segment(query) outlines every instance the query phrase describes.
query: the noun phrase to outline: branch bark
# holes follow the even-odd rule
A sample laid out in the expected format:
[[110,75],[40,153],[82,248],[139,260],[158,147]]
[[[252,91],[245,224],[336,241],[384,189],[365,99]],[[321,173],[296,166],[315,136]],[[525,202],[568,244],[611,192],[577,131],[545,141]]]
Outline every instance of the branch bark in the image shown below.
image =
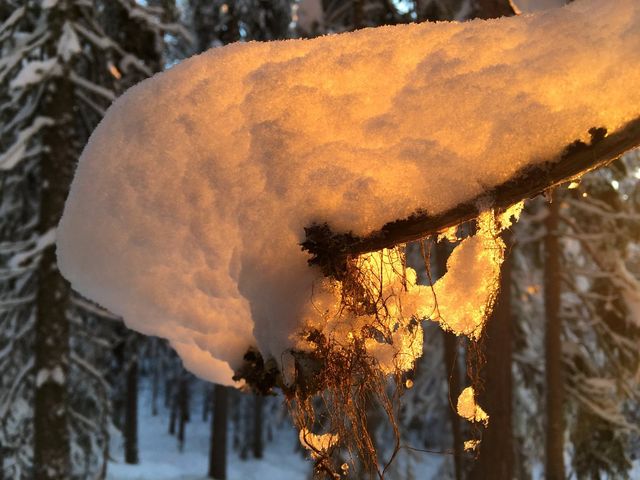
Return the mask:
[[360,237],[350,233],[334,233],[328,224],[314,224],[305,228],[306,240],[301,244],[302,249],[312,254],[308,264],[321,267],[325,275],[340,278],[349,257],[421,239],[477,217],[478,213],[478,203],[485,199],[490,199],[494,208],[505,209],[521,200],[531,198],[569,181],[576,179],[589,172],[607,165],[628,151],[640,146],[640,117],[619,130],[610,134],[603,128],[593,128],[589,130],[592,139],[589,144],[577,140],[566,146],[562,154],[557,158],[526,168],[504,183],[437,215],[431,215],[419,209],[409,217],[388,223],[378,230],[364,237]]

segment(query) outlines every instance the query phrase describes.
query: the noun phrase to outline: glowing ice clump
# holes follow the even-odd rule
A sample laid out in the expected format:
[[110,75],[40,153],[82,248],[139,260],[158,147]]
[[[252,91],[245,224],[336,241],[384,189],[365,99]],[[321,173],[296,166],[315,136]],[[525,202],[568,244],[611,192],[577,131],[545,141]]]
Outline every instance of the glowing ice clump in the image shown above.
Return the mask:
[[486,413],[476,402],[475,392],[473,387],[467,387],[459,395],[457,403],[457,411],[460,416],[472,422],[478,422],[487,424],[489,420],[489,417]]
[[59,268],[78,291],[124,318],[130,328],[169,339],[191,371],[205,378],[228,385],[248,346],[256,346],[264,356],[280,359],[283,351],[293,346],[303,318],[307,320],[321,273],[307,266],[307,255],[299,249],[306,225],[326,221],[336,231],[364,234],[421,209],[434,215],[470,199],[513,177],[522,167],[558,157],[564,147],[598,125],[614,131],[640,114],[640,57],[640,1],[579,0],[562,9],[498,20],[382,27],[310,40],[238,44],[208,51],[135,86],[113,104],[83,151],[58,233]]
[[[437,301],[437,319],[442,327],[457,335],[463,334],[475,340],[480,337],[487,318],[491,311],[499,290],[500,268],[504,259],[505,243],[499,236],[500,232],[511,225],[511,217],[518,219],[523,206],[522,201],[510,208],[497,218],[491,210],[481,208],[482,212],[478,217],[476,234],[465,239],[455,248],[447,262],[448,272],[434,284],[434,290]],[[422,316],[431,316],[426,312],[421,310]]]

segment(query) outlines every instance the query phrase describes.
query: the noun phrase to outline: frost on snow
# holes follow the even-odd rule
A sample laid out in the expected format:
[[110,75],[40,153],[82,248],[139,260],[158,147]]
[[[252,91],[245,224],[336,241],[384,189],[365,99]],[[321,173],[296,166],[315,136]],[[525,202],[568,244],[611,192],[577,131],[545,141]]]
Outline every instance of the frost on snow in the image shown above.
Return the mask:
[[[338,287],[307,266],[307,255],[300,250],[305,225],[327,221],[334,231],[363,235],[420,210],[436,214],[475,197],[515,176],[522,168],[560,155],[564,146],[579,138],[589,141],[588,129],[595,126],[615,131],[640,114],[640,90],[628,87],[640,83],[640,2],[580,0],[563,9],[498,20],[382,27],[310,40],[237,44],[206,52],[132,88],[112,105],[83,152],[58,234],[59,268],[78,291],[124,318],[130,328],[169,339],[190,370],[207,379],[227,385],[250,345],[279,362],[285,350],[299,345],[299,331],[307,324],[326,324],[347,338],[352,325],[333,325],[327,316]],[[449,328],[473,335],[478,319],[460,321],[457,313],[443,308],[446,296],[456,296],[455,265],[473,258],[487,265],[484,235],[466,239],[450,261],[450,272],[439,288],[440,321]],[[392,351],[378,340],[373,348],[382,363],[404,362],[395,345]],[[390,250],[358,260],[373,267],[395,261]],[[417,354],[417,335],[403,350]],[[400,327],[410,329],[413,312],[409,311]],[[392,336],[397,326],[388,319],[383,319]],[[490,286],[480,283],[472,288],[486,293]],[[408,288],[401,294],[408,298],[420,291]]]

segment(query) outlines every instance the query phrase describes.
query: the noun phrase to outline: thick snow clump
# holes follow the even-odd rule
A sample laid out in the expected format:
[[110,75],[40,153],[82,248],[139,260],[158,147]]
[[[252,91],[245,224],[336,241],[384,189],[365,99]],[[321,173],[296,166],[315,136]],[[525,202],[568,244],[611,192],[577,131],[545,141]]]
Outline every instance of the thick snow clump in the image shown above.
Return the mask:
[[301,320],[314,315],[313,299],[322,274],[307,265],[307,256],[300,248],[305,226],[326,220],[335,231],[365,234],[422,209],[434,215],[513,177],[524,166],[558,157],[564,147],[578,138],[589,140],[588,129],[598,125],[614,131],[640,114],[640,2],[636,0],[581,0],[561,9],[496,20],[383,27],[309,40],[235,44],[198,55],[130,89],[112,105],[82,154],[57,236],[59,267],[77,291],[123,317],[130,328],[169,339],[191,371],[207,379],[228,385],[248,346],[256,346],[264,356],[280,359],[283,351],[294,345]]

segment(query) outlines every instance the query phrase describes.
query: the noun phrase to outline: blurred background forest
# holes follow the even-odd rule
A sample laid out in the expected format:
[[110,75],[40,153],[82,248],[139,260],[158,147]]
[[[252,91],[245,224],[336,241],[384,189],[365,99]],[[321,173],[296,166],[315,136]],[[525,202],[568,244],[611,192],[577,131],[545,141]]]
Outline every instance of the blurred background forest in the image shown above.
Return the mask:
[[[54,235],[77,157],[110,103],[128,87],[192,55],[233,42],[309,37],[380,25],[429,20],[462,20],[514,14],[507,0],[0,0],[0,479],[46,478],[50,479],[311,478],[311,463],[306,461],[280,396],[262,397],[208,384],[188,373],[165,341],[129,331],[121,320],[72,292],[55,268]],[[387,475],[388,479],[640,478],[639,396],[640,368],[640,199],[638,154],[632,153],[566,189],[529,203],[521,220],[508,237],[510,255],[503,273],[501,297],[479,349],[426,321],[424,352],[402,402],[400,421],[404,446]],[[463,451],[470,428],[452,409],[454,399],[473,378],[483,387],[479,402],[492,418],[478,451]],[[426,241],[407,250],[418,266],[424,253],[429,253],[433,278],[443,273],[451,243]],[[383,458],[392,435],[379,412],[370,411],[369,425]]]

